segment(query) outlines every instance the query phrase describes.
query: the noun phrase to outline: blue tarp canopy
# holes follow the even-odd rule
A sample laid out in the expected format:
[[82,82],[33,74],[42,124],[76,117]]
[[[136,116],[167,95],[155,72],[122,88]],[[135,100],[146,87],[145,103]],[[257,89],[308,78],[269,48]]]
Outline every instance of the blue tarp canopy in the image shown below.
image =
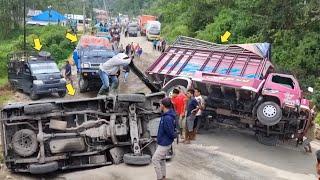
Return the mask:
[[48,21],[53,22],[64,21],[66,19],[63,15],[58,12],[54,10],[47,10],[42,13],[36,16],[32,17],[32,20],[35,21]]

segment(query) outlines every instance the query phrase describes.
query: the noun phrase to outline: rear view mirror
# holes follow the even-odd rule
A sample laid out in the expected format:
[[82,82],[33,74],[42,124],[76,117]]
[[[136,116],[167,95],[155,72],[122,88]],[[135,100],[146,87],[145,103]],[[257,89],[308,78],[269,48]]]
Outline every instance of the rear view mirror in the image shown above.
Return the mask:
[[312,87],[308,87],[308,91],[311,93],[313,93],[314,89]]

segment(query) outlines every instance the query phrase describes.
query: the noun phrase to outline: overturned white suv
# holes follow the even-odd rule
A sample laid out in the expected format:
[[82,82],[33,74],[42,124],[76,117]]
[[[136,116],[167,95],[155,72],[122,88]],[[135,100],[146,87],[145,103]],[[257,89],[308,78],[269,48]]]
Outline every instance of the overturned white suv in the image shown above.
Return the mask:
[[[47,173],[60,170],[101,166],[120,163],[123,161],[128,164],[145,165],[150,163],[152,155],[156,148],[156,137],[161,113],[159,107],[159,102],[166,95],[162,92],[147,95],[137,94],[120,94],[116,96],[104,96],[93,98],[74,100],[67,100],[35,102],[23,104],[19,103],[8,105],[1,110],[1,133],[5,163],[8,169],[17,172],[29,172],[33,174],[38,174]],[[173,154],[172,150],[168,158]]]

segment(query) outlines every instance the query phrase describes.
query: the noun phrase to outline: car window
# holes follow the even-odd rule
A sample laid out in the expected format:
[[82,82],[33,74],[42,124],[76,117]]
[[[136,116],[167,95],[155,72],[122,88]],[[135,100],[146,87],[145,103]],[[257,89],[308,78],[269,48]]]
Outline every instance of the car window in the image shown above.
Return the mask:
[[60,73],[60,72],[56,64],[57,63],[50,62],[48,63],[38,63],[30,64],[31,70],[33,74],[45,74],[56,73]]
[[294,89],[294,83],[292,79],[287,77],[283,77],[276,75],[272,77],[272,82],[276,83],[289,88]]

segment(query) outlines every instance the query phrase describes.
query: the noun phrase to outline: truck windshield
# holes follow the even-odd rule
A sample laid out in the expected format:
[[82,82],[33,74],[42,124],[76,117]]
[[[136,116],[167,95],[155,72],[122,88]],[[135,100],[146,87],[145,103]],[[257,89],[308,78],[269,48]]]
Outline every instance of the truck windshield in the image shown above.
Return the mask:
[[159,28],[155,27],[151,27],[149,31],[150,34],[155,35],[159,35],[160,33],[160,32]]
[[138,27],[136,26],[130,26],[128,27],[129,31],[137,31],[138,29]]
[[50,62],[48,63],[35,63],[30,64],[30,67],[33,74],[45,74],[56,73],[60,73],[60,72],[56,64],[57,63]]

